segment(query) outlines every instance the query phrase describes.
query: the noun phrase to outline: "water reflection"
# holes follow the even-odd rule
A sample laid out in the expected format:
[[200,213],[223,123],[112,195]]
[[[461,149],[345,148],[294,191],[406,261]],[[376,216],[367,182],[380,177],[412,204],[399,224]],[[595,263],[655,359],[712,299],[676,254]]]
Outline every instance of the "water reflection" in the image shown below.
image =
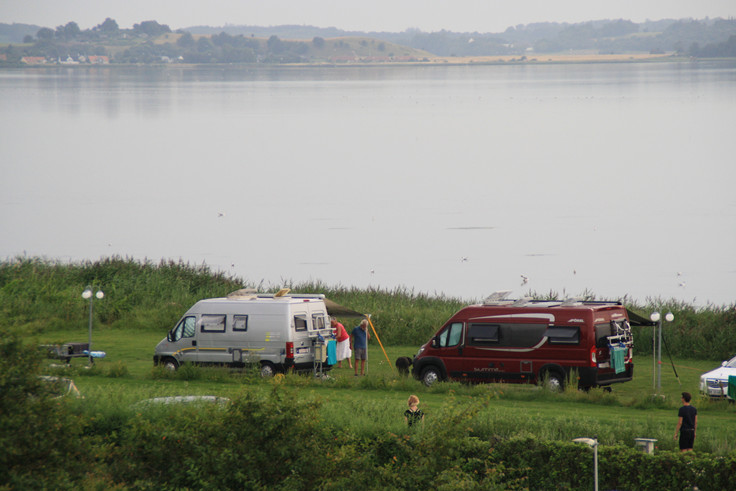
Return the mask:
[[665,64],[269,68],[79,67],[0,71],[0,116],[3,144],[0,256],[28,253],[52,257],[91,258],[113,254],[203,262],[253,281],[315,280],[357,286],[406,286],[468,298],[480,298],[497,289],[580,292],[587,289],[607,298],[659,296],[722,303],[732,302],[736,284],[736,202],[729,187],[736,173],[731,161],[736,149],[731,133],[736,124],[736,70],[733,65]]

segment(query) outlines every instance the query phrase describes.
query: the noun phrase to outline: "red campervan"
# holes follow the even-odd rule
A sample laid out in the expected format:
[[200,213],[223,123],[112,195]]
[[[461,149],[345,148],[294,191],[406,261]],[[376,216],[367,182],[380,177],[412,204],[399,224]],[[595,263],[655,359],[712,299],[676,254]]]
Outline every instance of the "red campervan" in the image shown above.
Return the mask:
[[413,375],[429,386],[436,381],[449,379],[473,382],[547,383],[554,387],[562,388],[573,372],[578,379],[578,386],[584,389],[633,380],[633,339],[627,310],[620,302],[505,300],[506,292],[501,295],[493,295],[482,304],[468,306],[453,315],[437,333],[420,349],[413,362]]

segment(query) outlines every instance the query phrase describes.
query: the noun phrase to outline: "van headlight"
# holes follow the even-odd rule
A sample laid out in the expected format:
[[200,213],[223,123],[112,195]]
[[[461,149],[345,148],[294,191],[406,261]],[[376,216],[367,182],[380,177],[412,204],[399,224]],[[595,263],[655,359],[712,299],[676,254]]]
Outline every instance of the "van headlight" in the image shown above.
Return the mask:
[[419,357],[421,354],[425,349],[425,347],[423,346],[421,347],[420,347],[417,353],[416,357]]

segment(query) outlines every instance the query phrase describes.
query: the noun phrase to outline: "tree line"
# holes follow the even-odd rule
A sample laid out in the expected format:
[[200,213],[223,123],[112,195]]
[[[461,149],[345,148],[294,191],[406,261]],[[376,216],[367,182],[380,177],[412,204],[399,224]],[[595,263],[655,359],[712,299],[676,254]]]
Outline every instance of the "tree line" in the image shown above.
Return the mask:
[[[361,33],[296,26],[283,26],[275,28],[252,28],[229,26],[220,29],[200,27],[174,31],[168,26],[153,20],[140,22],[129,29],[121,29],[114,19],[108,18],[93,28],[82,30],[75,21],[54,28],[42,27],[33,34],[25,33],[22,44],[11,44],[0,50],[6,63],[18,63],[24,57],[41,57],[51,62],[69,59],[75,60],[97,55],[108,56],[111,63],[127,63],[150,64],[168,62],[199,63],[289,63],[313,61],[324,55],[325,33],[347,37],[368,36],[376,40],[423,50],[439,56],[476,56],[540,54],[576,50],[592,50],[602,54],[635,52],[668,53],[694,57],[736,57],[736,19],[663,21],[638,24],[626,20],[600,21],[571,24],[545,23],[511,27],[502,33],[458,33],[447,31],[427,33],[413,28],[400,33]],[[306,34],[313,34],[311,42],[282,39],[289,36],[296,37],[295,28],[302,40]],[[0,24],[0,33],[9,29],[18,36],[18,25]]]
[[114,19],[107,18],[104,22],[90,29],[82,30],[74,21],[53,29],[44,27],[38,30],[35,36],[25,35],[23,45],[10,45],[0,52],[6,53],[6,62],[18,62],[24,57],[41,57],[50,61],[70,59],[77,60],[99,55],[109,56],[112,63],[126,63],[149,64],[167,62],[202,63],[290,63],[302,61],[311,45],[318,48],[324,45],[324,39],[316,36],[311,43],[299,41],[285,41],[274,35],[265,40],[241,35],[231,35],[224,32],[209,36],[195,36],[185,31],[173,32],[169,26],[153,21],[144,21],[130,29],[121,29]]

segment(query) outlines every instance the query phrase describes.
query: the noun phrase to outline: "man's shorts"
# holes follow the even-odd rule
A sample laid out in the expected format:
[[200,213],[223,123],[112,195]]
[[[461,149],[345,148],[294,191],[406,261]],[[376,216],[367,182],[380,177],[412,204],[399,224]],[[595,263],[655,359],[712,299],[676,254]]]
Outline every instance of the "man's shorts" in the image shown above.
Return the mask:
[[366,349],[364,349],[356,348],[355,350],[354,348],[355,359],[358,360],[366,360],[367,358],[367,354]]
[[679,446],[681,450],[688,449],[692,449],[694,445],[695,431],[691,429],[681,429],[680,431]]

